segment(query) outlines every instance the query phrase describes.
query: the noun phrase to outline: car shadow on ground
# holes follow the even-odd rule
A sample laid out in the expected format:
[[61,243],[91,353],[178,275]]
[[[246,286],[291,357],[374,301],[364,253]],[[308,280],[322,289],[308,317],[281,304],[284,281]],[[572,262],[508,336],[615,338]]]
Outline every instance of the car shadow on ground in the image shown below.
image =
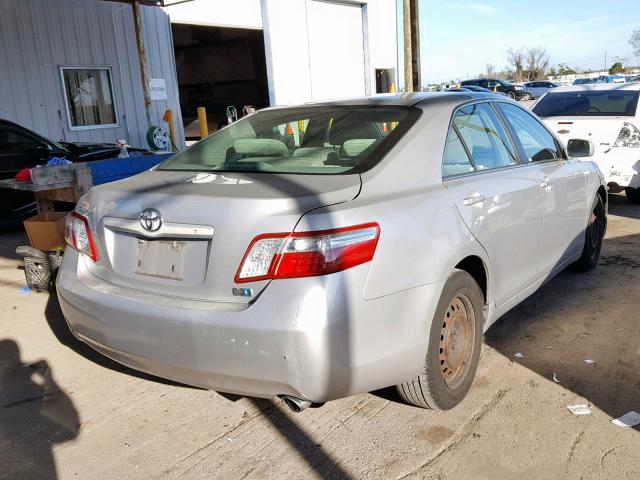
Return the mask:
[[608,198],[609,206],[609,213],[619,216],[629,218],[640,220],[640,205],[633,204],[629,201],[624,193],[618,194],[609,194]]
[[80,426],[78,413],[73,403],[66,393],[58,386],[47,362],[43,360],[26,365],[22,363],[19,347],[13,339],[0,339],[0,478],[13,479],[41,479],[53,480],[58,479],[53,454],[54,445],[73,440],[78,434]]
[[[486,344],[549,381],[553,381],[554,374],[562,386],[614,418],[633,410],[640,411],[640,380],[638,376],[640,336],[638,302],[638,292],[640,285],[640,234],[623,232],[621,236],[609,236],[604,242],[598,267],[585,275],[566,270],[545,285],[533,295],[494,324],[485,335]],[[631,218],[640,218],[640,208],[627,202],[625,197],[611,195],[609,209],[612,215]],[[513,358],[517,352],[523,353],[524,358]]]

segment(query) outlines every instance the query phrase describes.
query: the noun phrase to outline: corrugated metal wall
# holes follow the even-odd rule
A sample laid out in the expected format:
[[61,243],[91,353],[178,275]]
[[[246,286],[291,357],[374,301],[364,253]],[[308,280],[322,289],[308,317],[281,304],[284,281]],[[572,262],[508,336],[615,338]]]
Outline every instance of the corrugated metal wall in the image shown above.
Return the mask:
[[[113,143],[118,139],[125,139],[133,146],[146,146],[145,134],[147,129],[131,5],[97,0],[1,0],[0,5],[0,117],[16,122],[52,139],[60,140]],[[71,131],[68,125],[62,84],[59,71],[59,66],[109,66],[112,70],[112,79],[119,126],[115,128],[104,128]],[[182,147],[184,143],[170,24],[168,17],[160,8],[142,7],[142,20],[149,78],[165,78],[168,101],[152,101],[152,124],[161,124],[162,113],[168,108],[173,109],[178,135],[178,145]]]

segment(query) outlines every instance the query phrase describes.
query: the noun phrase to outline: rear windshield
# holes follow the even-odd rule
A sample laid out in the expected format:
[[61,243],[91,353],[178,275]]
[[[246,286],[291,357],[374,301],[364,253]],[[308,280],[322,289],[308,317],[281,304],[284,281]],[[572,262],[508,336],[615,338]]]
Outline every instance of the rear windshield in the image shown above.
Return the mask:
[[310,106],[259,111],[215,133],[181,153],[177,154],[159,166],[159,170],[258,172],[317,174],[345,174],[365,171],[377,163],[402,136],[418,118],[420,110],[413,107],[392,106]]
[[550,92],[546,95],[534,106],[533,111],[540,117],[563,116],[635,116],[639,95],[639,91],[619,90],[597,90],[595,91]]

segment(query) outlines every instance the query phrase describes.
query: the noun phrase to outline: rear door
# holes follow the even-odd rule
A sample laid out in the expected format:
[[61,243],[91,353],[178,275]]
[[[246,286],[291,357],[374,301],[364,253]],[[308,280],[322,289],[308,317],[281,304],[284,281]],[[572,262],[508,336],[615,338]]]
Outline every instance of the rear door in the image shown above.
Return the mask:
[[584,229],[586,225],[587,200],[586,193],[587,170],[582,167],[579,161],[567,159],[560,145],[542,123],[526,110],[516,105],[498,102],[498,107],[506,119],[521,147],[521,155],[531,166],[539,182],[543,201],[543,218],[544,222],[542,243],[539,262],[539,272],[544,275],[563,264],[570,256],[580,251],[584,237]]
[[443,183],[450,193],[464,222],[488,253],[491,262],[495,301],[500,306],[532,284],[537,278],[537,263],[542,235],[542,207],[539,182],[529,167],[519,164],[516,151],[498,115],[488,102],[482,102],[463,107],[455,113],[449,133],[443,166]]

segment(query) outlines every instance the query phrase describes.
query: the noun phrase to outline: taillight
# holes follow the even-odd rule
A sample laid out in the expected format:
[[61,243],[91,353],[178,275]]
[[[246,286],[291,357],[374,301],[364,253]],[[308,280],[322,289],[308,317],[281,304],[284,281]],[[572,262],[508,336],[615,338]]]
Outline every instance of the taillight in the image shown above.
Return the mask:
[[616,140],[613,145],[615,147],[629,147],[636,148],[640,147],[640,130],[634,125],[628,122],[624,122],[623,126]]
[[91,232],[87,218],[77,212],[73,212],[66,216],[65,231],[65,237],[67,244],[79,252],[84,254],[91,258],[94,262],[98,260],[98,254]]
[[242,260],[235,277],[237,283],[249,282],[268,279],[293,278],[323,275],[340,271],[371,261],[375,251],[380,232],[379,226],[375,222],[350,227],[321,231],[270,234],[260,235],[251,242]]

